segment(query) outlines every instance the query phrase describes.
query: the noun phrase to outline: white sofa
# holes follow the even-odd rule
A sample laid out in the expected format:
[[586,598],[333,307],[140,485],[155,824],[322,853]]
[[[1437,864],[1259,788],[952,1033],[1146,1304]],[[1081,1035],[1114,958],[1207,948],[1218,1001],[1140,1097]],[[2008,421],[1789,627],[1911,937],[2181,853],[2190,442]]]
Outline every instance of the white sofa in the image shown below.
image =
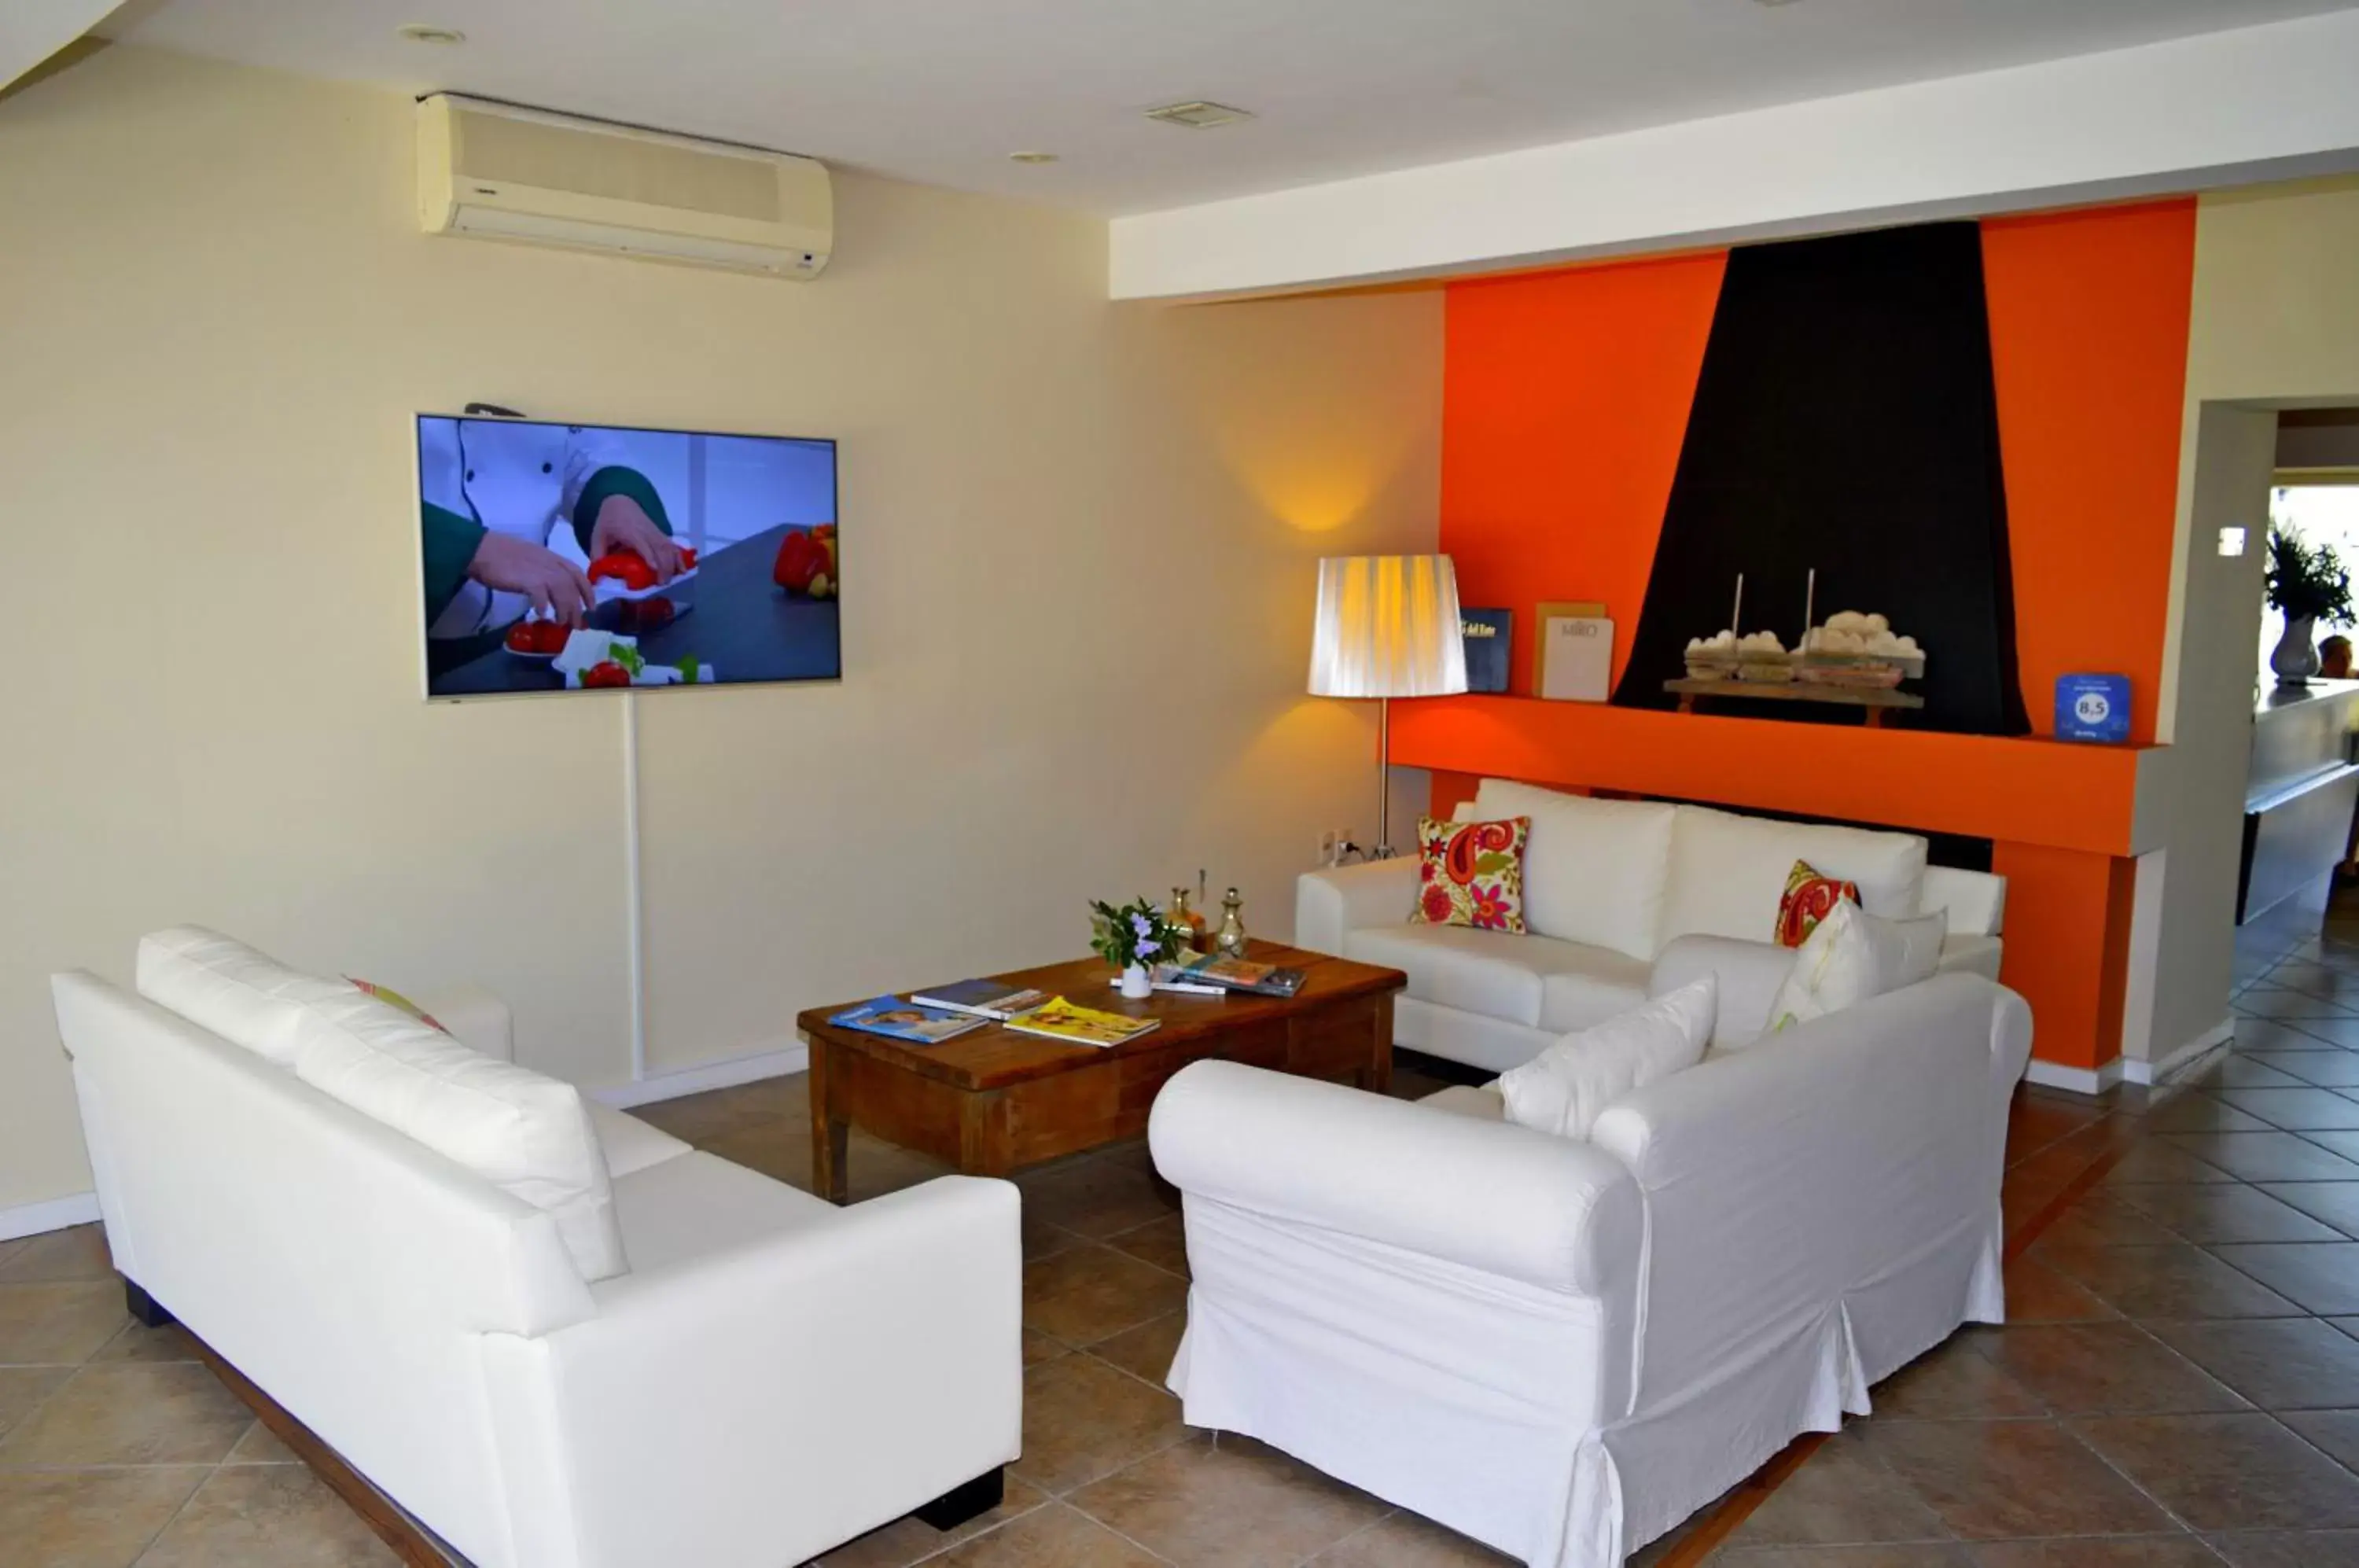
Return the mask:
[[1945,974],[1747,1045],[1786,964],[1751,944],[1687,937],[1671,942],[1652,975],[1658,994],[1712,968],[1752,1025],[1738,1024],[1701,1064],[1637,1090],[1605,1110],[1584,1142],[1506,1123],[1495,1090],[1457,1088],[1416,1104],[1222,1062],[1192,1064],[1166,1085],[1151,1114],[1154,1163],[1182,1192],[1191,1284],[1187,1330],[1169,1377],[1190,1425],[1252,1434],[1332,1475],[1541,1568],[1613,1568],[1804,1432],[1869,1410],[1869,1388],[1968,1322],[2003,1321],[2000,1196],[2008,1100],[2030,1051],[2030,1016],[2021,998],[1978,975]]
[[1898,919],[1943,909],[1949,920],[1940,969],[1998,976],[2006,880],[1991,874],[1928,866],[1926,840],[1911,834],[1772,821],[1693,806],[1575,796],[1502,779],[1484,779],[1460,820],[1532,819],[1525,863],[1526,935],[1413,922],[1419,865],[1415,855],[1306,874],[1299,879],[1295,944],[1405,972],[1408,985],[1395,1002],[1395,1044],[1496,1072],[1522,1064],[1564,1032],[1586,1027],[1644,1001],[1650,966],[1669,942],[1703,934],[1771,947],[1780,895],[1798,858],[1828,876],[1857,882],[1867,911]]
[[[950,1177],[843,1209],[690,1147],[635,1117],[591,1105],[628,1269],[586,1284],[549,1214],[298,1077],[293,1070],[85,972],[56,975],[53,990],[112,1253],[137,1313],[177,1318],[428,1528],[481,1568],[784,1568],[915,1509],[940,1523],[989,1506],[1020,1441],[1020,1258],[1017,1191],[1004,1181]],[[508,1056],[507,1009],[478,991],[429,1005],[451,1032],[491,1056]]]

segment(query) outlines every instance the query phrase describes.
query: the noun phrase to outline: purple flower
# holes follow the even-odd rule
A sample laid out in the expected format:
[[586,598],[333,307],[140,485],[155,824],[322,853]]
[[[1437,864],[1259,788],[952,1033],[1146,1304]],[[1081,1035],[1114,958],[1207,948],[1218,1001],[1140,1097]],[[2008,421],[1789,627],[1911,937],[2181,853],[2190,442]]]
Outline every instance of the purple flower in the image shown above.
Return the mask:
[[1134,931],[1143,939],[1149,938],[1153,933],[1153,924],[1145,914],[1133,913],[1130,918]]

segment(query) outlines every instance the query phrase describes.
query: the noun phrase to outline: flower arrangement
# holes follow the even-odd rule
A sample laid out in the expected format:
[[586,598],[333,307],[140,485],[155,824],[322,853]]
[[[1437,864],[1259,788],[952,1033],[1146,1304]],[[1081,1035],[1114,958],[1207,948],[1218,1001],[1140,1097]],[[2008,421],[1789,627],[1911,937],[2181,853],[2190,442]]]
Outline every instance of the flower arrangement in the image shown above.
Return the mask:
[[2332,545],[2311,545],[2294,529],[2281,525],[2272,528],[2269,538],[2269,558],[2266,580],[2267,604],[2291,619],[2311,618],[2335,626],[2352,623],[2354,608],[2349,574]]
[[1093,920],[1092,950],[1118,969],[1150,966],[1176,955],[1181,947],[1180,929],[1167,920],[1163,913],[1143,897],[1120,907],[1096,900],[1091,902]]

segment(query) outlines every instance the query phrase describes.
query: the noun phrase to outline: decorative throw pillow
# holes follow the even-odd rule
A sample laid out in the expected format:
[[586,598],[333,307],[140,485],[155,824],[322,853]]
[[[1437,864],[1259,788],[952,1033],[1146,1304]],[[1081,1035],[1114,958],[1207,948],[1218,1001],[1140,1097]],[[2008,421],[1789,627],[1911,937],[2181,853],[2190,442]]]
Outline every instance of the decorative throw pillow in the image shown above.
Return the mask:
[[1523,864],[1531,819],[1521,817],[1502,821],[1466,822],[1419,820],[1420,869],[1415,921],[1521,934],[1527,931],[1523,909]]
[[447,1035],[451,1032],[448,1028],[403,994],[369,981],[347,975],[345,979],[364,994],[392,1006],[424,1024]]
[[1900,921],[1870,915],[1854,902],[1837,901],[1803,943],[1769,1010],[1771,1033],[1849,1007],[1875,996],[1928,979],[1936,970],[1946,932],[1946,910]]
[[1701,1062],[1716,1021],[1718,980],[1711,974],[1588,1029],[1565,1035],[1528,1062],[1504,1074],[1497,1082],[1508,1121],[1566,1138],[1586,1138],[1598,1116],[1624,1095]]
[[1797,859],[1790,870],[1779,905],[1774,935],[1777,945],[1799,949],[1836,904],[1846,899],[1857,906],[1863,902],[1856,882],[1826,877],[1804,860]]

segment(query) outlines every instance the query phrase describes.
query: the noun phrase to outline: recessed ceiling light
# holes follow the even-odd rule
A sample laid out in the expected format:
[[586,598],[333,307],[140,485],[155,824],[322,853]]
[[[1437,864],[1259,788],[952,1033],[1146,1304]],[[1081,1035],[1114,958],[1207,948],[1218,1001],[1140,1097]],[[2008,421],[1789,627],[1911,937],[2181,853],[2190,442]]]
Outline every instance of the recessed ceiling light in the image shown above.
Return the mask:
[[1166,105],[1144,111],[1147,118],[1190,128],[1209,128],[1251,119],[1256,116],[1249,111],[1204,101],[1192,101]]
[[424,44],[448,46],[464,43],[465,34],[456,29],[431,25],[412,23],[399,27],[397,30],[398,36],[408,41]]
[[1011,160],[1023,164],[1034,165],[1053,163],[1059,160],[1060,155],[1052,152],[1033,150],[1018,150],[1007,155]]

